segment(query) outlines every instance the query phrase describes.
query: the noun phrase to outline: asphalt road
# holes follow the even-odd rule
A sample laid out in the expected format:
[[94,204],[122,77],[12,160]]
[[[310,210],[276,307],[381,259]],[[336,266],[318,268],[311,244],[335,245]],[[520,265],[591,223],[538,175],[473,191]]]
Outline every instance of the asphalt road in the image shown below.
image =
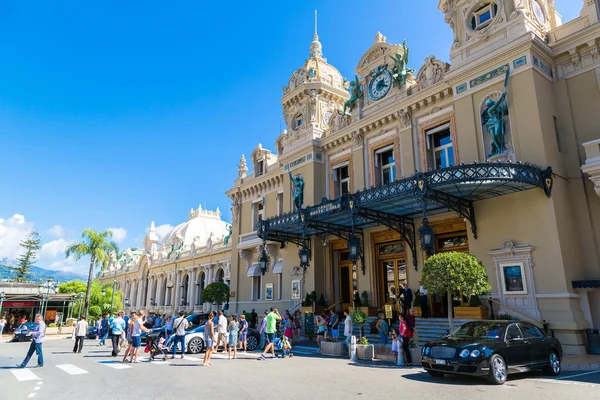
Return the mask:
[[[241,354],[237,360],[229,360],[221,354],[214,357],[212,367],[201,367],[202,354],[179,359],[133,364],[120,364],[120,358],[111,358],[109,347],[98,347],[95,341],[86,341],[82,354],[72,354],[73,341],[67,339],[47,340],[44,344],[45,367],[41,368],[15,369],[14,365],[21,362],[30,343],[0,343],[0,399],[27,399],[80,400],[86,398],[112,398],[122,400],[146,398],[177,399],[212,396],[224,399],[262,400],[266,398],[347,400],[369,398],[398,400],[406,393],[410,398],[433,398],[437,400],[479,397],[536,400],[550,397],[564,399],[600,399],[600,372],[563,374],[557,379],[534,373],[511,375],[504,386],[493,386],[480,379],[458,377],[432,378],[420,368],[400,368],[385,362],[355,363],[348,360],[322,357],[307,348],[296,349],[294,358],[259,361],[256,354]],[[35,354],[30,363],[31,367],[37,364]]]

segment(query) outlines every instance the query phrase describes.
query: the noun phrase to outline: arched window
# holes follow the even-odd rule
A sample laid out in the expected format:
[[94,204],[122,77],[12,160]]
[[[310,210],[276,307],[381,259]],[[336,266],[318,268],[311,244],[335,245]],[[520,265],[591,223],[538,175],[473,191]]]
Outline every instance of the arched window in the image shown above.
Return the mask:
[[219,269],[217,273],[217,281],[223,283],[224,283],[224,271],[223,269]]

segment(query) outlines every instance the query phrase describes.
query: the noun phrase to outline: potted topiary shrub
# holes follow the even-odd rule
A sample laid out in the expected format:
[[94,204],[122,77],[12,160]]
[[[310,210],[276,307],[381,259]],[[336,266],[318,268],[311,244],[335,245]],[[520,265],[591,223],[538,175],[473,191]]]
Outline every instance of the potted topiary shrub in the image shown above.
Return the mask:
[[414,296],[413,306],[414,314],[415,317],[421,317],[422,315],[421,302],[420,297],[418,294]]
[[459,306],[461,307],[454,307],[455,318],[470,319],[484,319],[488,317],[488,310],[485,306],[484,308],[478,295],[471,295],[469,301],[469,306],[467,307]]
[[411,355],[413,365],[419,365],[417,364],[421,362],[421,350],[417,343],[414,339],[410,339],[409,344],[409,348]]
[[368,343],[368,339],[363,335],[357,343],[356,348],[356,355],[358,359],[363,360],[373,360],[374,356],[374,345]]
[[[361,294],[361,306],[357,307],[367,315],[374,315],[377,313],[376,312],[375,308],[373,308],[369,307],[369,295],[367,291],[363,291]],[[358,295],[358,291],[356,294]]]
[[[422,282],[424,286],[434,293],[447,293],[448,299],[448,315],[450,330],[454,330],[452,318],[452,310],[453,298],[452,294],[460,291],[463,295],[472,296],[486,293],[491,290],[486,273],[485,268],[475,257],[469,254],[456,252],[448,252],[436,254],[426,260],[423,269]],[[470,318],[468,317],[460,317],[456,315],[457,318]]]
[[325,313],[327,307],[327,303],[326,302],[323,294],[321,294],[317,303],[317,306],[315,310],[316,314],[320,314]]
[[313,312],[313,305],[311,297],[309,293],[306,293],[306,296],[304,301],[302,305],[302,315],[303,315],[308,312],[311,313]]

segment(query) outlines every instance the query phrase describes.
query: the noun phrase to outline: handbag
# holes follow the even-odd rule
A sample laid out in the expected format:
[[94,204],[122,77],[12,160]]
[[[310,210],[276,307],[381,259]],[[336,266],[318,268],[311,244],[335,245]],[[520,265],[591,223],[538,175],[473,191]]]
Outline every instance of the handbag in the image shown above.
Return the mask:
[[150,349],[150,345],[149,344],[147,345],[146,346],[144,350],[145,353],[149,353]]

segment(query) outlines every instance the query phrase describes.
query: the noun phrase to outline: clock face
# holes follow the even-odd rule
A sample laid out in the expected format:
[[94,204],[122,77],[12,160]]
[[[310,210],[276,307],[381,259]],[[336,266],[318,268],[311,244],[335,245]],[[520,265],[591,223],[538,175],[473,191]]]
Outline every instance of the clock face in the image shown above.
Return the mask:
[[533,3],[533,11],[537,20],[542,24],[546,24],[546,18],[542,7],[539,2],[540,1],[534,0]]
[[388,93],[392,86],[392,77],[390,72],[386,68],[378,75],[371,79],[370,83],[369,81],[368,93],[371,99],[378,100],[384,97]]
[[326,111],[323,116],[323,124],[325,125],[329,125],[331,121],[333,114],[333,112],[331,111]]

